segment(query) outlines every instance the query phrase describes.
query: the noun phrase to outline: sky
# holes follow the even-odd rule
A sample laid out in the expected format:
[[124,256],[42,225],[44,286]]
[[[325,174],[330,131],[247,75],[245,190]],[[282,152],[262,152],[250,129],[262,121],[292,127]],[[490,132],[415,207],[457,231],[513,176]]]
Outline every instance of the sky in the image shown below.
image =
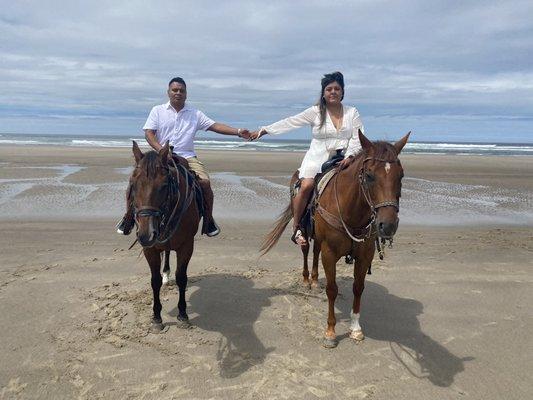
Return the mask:
[[[504,142],[533,143],[533,1],[456,1],[452,0],[396,1],[365,0],[361,1],[318,0],[268,1],[84,1],[86,2],[0,0],[0,133],[57,134],[105,134],[142,135],[142,126],[152,106],[167,102],[166,89],[170,77],[179,76],[187,81],[189,105],[200,109],[216,121],[253,129],[299,112],[317,102],[322,74],[338,70],[344,74],[346,86],[344,104],[358,107],[369,138],[394,140],[411,130],[415,141]],[[311,137],[308,128],[284,136],[288,139],[303,139]]]

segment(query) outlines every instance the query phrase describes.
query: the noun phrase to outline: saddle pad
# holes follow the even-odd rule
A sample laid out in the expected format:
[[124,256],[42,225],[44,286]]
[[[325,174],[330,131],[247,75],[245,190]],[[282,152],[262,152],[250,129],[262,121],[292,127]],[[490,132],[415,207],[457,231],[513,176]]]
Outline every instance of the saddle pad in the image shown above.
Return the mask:
[[326,173],[321,177],[319,179],[316,185],[316,191],[317,195],[316,198],[319,199],[323,191],[331,179],[336,173],[337,172],[337,168],[333,168]]

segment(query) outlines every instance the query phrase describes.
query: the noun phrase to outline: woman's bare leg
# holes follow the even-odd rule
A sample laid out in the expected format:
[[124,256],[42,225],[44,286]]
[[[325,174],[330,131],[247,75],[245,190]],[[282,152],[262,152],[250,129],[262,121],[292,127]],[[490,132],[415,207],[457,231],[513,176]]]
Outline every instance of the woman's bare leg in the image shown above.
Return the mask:
[[295,232],[298,228],[313,190],[314,186],[314,179],[310,178],[302,178],[300,188],[293,200],[293,231]]

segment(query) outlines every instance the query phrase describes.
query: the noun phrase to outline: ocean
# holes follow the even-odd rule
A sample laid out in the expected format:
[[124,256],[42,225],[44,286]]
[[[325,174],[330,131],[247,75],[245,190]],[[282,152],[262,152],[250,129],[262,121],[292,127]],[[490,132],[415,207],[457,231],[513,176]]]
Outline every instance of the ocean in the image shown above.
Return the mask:
[[[106,167],[74,163],[63,163],[61,156],[44,164],[28,159],[24,164],[0,157],[0,215],[5,219],[34,218],[71,219],[96,217],[117,219],[123,213],[126,184],[133,167]],[[497,184],[499,177],[494,184],[479,184],[474,176],[470,184],[423,179],[407,175],[403,181],[401,218],[402,224],[456,226],[465,225],[533,225],[533,192],[525,188]],[[242,176],[230,170],[211,171],[211,179],[216,198],[215,205],[215,214],[221,218],[253,220],[257,219],[274,220],[288,201],[290,170],[279,175]],[[38,146],[107,147],[122,148],[128,152],[133,138],[146,147],[145,139],[122,136],[8,135],[3,133],[0,137],[0,146]],[[412,142],[406,146],[404,153],[509,156],[533,155],[533,144],[431,143]],[[308,149],[308,142],[302,141],[267,140],[258,142],[239,141],[231,138],[212,139],[200,136],[196,143],[197,149],[212,149],[232,151],[247,150],[262,152],[300,152]],[[255,207],[242,207],[251,203]]]
[[[473,155],[518,156],[533,156],[533,143],[482,143],[434,142],[414,142],[408,142],[403,151],[404,154],[440,154]],[[42,145],[84,147],[130,147],[133,139],[137,141],[140,146],[149,147],[142,136],[136,137],[120,135],[52,135],[0,134],[0,145]],[[270,151],[296,152],[305,151],[309,148],[309,141],[303,140],[263,139],[255,142],[248,142],[225,137],[215,138],[204,137],[200,134],[195,142],[196,149]]]

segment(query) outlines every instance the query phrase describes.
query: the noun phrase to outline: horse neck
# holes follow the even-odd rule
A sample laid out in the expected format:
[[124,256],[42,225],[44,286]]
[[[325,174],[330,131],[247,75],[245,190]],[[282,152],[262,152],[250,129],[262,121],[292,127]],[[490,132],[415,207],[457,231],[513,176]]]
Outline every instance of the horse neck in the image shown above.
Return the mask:
[[370,218],[371,214],[371,209],[364,197],[359,178],[359,174],[361,170],[364,157],[361,157],[346,168],[338,173],[337,184],[337,195],[343,219],[349,226],[358,227],[366,224]]

